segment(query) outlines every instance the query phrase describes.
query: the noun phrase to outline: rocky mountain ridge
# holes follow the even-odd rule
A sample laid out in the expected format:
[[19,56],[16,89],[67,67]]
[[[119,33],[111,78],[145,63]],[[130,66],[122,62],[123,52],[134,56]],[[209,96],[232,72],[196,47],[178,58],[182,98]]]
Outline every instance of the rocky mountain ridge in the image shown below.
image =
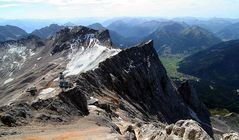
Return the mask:
[[[98,31],[81,26],[63,29],[54,36],[46,41],[39,51],[26,61],[36,65],[36,69],[22,73],[14,80],[2,86],[1,100],[0,117],[1,122],[4,127],[11,126],[33,125],[37,123],[47,123],[60,124],[71,123],[76,119],[82,119],[83,116],[100,125],[111,128],[113,133],[118,135],[117,137],[125,139],[136,139],[145,138],[158,139],[162,138],[183,139],[196,139],[200,138],[209,139],[213,136],[208,110],[198,98],[195,92],[189,83],[185,83],[178,90],[174,85],[168,76],[166,71],[159,59],[156,51],[153,46],[153,41],[149,41],[131,48],[123,50],[113,48],[108,31]],[[70,88],[62,91],[58,86],[59,82],[58,77],[60,72],[63,72],[66,81],[72,84]],[[29,85],[34,85],[37,89],[36,95],[33,96],[26,91]],[[129,124],[125,132],[122,126]],[[157,126],[152,129],[146,125]],[[25,67],[29,65],[23,65],[23,72]],[[43,56],[38,61],[39,56]],[[145,134],[153,134],[150,136]],[[161,128],[159,132],[158,128]],[[150,131],[155,133],[149,133]]]
[[239,39],[239,34],[238,30],[239,28],[239,24],[238,22],[230,25],[229,25],[217,32],[218,36],[222,39],[226,41]]
[[40,29],[35,30],[30,34],[35,35],[43,39],[46,39],[52,36],[53,36],[59,31],[64,28],[65,28],[65,26],[61,26],[57,24],[52,24],[48,26]]
[[220,39],[218,38],[212,33],[198,26],[184,26],[181,24],[177,23],[173,23],[164,26],[155,31],[146,37],[145,40],[149,39],[153,39],[155,41],[154,45],[156,49],[161,55],[166,54],[191,54],[209,47],[220,42]]
[[0,42],[2,42],[10,40],[17,40],[23,38],[27,36],[27,33],[22,29],[18,27],[10,25],[5,25],[7,26],[0,26]]

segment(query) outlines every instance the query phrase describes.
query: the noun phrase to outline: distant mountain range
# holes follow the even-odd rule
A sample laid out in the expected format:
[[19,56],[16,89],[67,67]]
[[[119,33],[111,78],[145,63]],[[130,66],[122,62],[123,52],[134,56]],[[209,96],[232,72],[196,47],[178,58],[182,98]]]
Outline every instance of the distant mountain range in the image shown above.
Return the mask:
[[120,34],[120,35],[128,38],[133,37],[142,38],[148,35],[152,32],[156,30],[159,27],[160,23],[159,21],[149,21],[141,23],[142,22],[135,22],[129,23],[125,21],[119,20],[117,21],[115,21],[108,26],[107,25],[107,29],[114,31]]
[[183,22],[191,26],[193,25],[197,25],[210,31],[211,32],[216,33],[218,32],[227,26],[228,26],[238,21],[238,19],[234,19],[218,18],[205,19],[203,18],[195,18],[191,17],[193,18],[175,18],[171,20],[178,22]]
[[[140,42],[138,38],[137,40],[137,37],[126,37],[122,35],[121,36],[118,32],[111,30],[109,30],[109,32],[113,45],[120,48],[127,48],[136,44]],[[106,30],[108,29],[99,23],[95,23],[88,26],[88,27],[95,30]]]
[[45,39],[49,38],[49,37],[54,35],[59,31],[65,27],[66,26],[60,26],[56,24],[52,24],[48,26],[40,29],[34,30],[31,34],[35,35],[43,39]]
[[145,40],[149,39],[153,39],[154,41],[154,45],[157,51],[161,54],[174,54],[181,53],[188,54],[196,52],[209,47],[215,44],[220,42],[221,40],[218,38],[212,33],[198,26],[188,26],[183,24],[177,23],[172,23],[160,28],[145,38]]
[[28,35],[27,34],[23,29],[22,29],[18,27],[9,25],[5,25],[7,26],[0,26],[0,42],[11,40],[17,40],[22,38]]
[[194,26],[190,26],[182,22],[166,21],[158,21],[154,20],[136,23],[135,22],[131,23],[119,20],[112,23],[107,27],[110,31],[114,31],[113,36],[117,36],[118,40],[122,40],[121,43],[115,43],[119,46],[131,46],[141,42],[142,41],[150,40],[150,39],[154,40],[154,46],[160,54],[173,54],[184,53],[188,54],[196,52],[209,47],[222,41],[211,32],[201,27],[193,25]]
[[[143,41],[153,39],[156,50],[161,54],[190,54],[207,48],[223,40],[237,39],[238,34],[237,29],[239,28],[239,24],[234,22],[237,20],[218,19],[204,20],[178,18],[170,20],[166,20],[152,19],[153,20],[146,19],[129,18],[125,19],[112,20],[107,26],[103,26],[101,23],[95,23],[88,26],[90,28],[97,30],[101,30],[108,29],[114,45],[121,48],[125,48],[133,46]],[[33,31],[31,34],[38,36],[43,39],[45,39],[56,34],[60,30],[65,27],[74,25],[76,24],[68,22],[62,26],[57,24],[53,24]],[[2,33],[5,35],[0,34],[0,38],[2,41],[9,40],[15,40],[21,38],[21,36],[28,35],[25,31],[19,28],[22,34],[18,36],[19,32],[15,28],[10,33]],[[214,27],[217,29],[212,29],[209,27]],[[218,34],[213,34],[215,32]],[[9,28],[10,26],[6,27]]]
[[[154,39],[154,45],[157,51],[161,54],[168,53],[172,54],[183,53],[190,53],[202,50],[221,41],[221,40],[214,35],[210,32],[198,26],[189,26],[184,23],[179,23],[170,21],[168,22],[161,22],[152,20],[152,21],[141,22],[132,24],[122,21],[116,21],[109,25],[110,26],[105,27],[99,23],[92,24],[87,27],[97,30],[104,30],[108,29],[114,45],[121,48],[126,48],[137,44],[143,41]],[[57,32],[66,27],[67,26],[62,26],[55,24],[50,25],[40,29],[34,30],[31,34],[39,37],[43,39],[49,38],[51,36],[55,35]],[[23,35],[27,35],[26,31]],[[16,40],[16,38],[11,37]]]
[[96,22],[100,23],[104,26],[107,27],[112,23],[116,21],[123,21],[128,24],[140,24],[146,22],[154,21],[161,22],[175,21],[176,22],[183,22],[191,26],[192,25],[197,25],[206,29],[214,33],[216,33],[223,29],[225,27],[231,24],[233,24],[239,21],[238,19],[222,18],[199,18],[191,17],[175,18],[169,19],[157,17],[120,17],[118,18],[107,19],[101,18],[91,18],[61,19],[53,19],[55,20],[49,19],[50,20],[44,19],[1,19],[0,21],[0,25],[13,25],[19,27],[23,29],[27,32],[29,33],[37,29],[39,29],[49,25],[53,23],[60,25],[64,25],[70,23],[70,25],[87,25],[92,24]]
[[218,32],[218,36],[223,39],[226,40],[232,40],[239,39],[239,22],[237,22],[237,23],[229,25],[224,28]]
[[105,30],[106,28],[102,25],[99,23],[95,23],[87,26],[90,28],[96,30]]

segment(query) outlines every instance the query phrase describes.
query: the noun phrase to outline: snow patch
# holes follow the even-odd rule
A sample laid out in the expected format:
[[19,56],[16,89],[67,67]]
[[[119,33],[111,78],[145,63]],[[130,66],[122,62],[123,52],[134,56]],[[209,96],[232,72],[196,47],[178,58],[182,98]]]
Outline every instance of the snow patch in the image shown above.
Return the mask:
[[35,65],[31,68],[34,69],[37,67],[37,64],[33,64]]
[[54,88],[46,88],[48,89],[43,89],[40,94],[46,94],[51,92],[55,90]]
[[13,72],[10,72],[9,76],[10,78],[13,74]]
[[3,58],[4,61],[7,57],[7,55],[4,55]]
[[32,56],[36,54],[31,50],[33,49],[29,49],[29,55]]
[[13,81],[14,79],[15,78],[11,78],[7,79],[6,81],[4,81],[3,85],[7,84]]
[[20,68],[25,62],[28,56],[30,56],[34,55],[34,52],[32,52],[32,49],[30,49],[28,50],[26,46],[24,46],[21,44],[17,45],[19,44],[7,44],[7,46],[5,47],[10,48],[7,51],[5,56],[4,57],[4,61],[7,57],[11,62],[12,60],[13,65],[11,65],[11,70],[14,67],[18,67],[20,70]]
[[[70,60],[70,61],[67,65],[66,69],[63,73],[67,76],[76,75],[80,73],[95,69],[96,68],[98,67],[98,64],[106,59],[119,53],[122,50],[118,49],[108,48],[108,47],[100,45],[98,42],[98,40],[90,38],[89,46],[86,47],[82,46],[76,51],[76,50],[72,48],[72,53],[68,56]],[[87,38],[92,36],[88,35]]]
[[4,85],[9,83],[13,81],[14,79],[15,78],[10,78],[6,80],[5,80],[3,84]]
[[94,105],[88,105],[88,107],[93,109],[97,109],[98,108]]
[[21,45],[17,46],[18,45],[10,45],[9,43],[8,47],[11,49],[7,50],[9,51],[7,52],[12,54],[15,53],[25,55],[25,53],[26,47],[25,47]]
[[149,69],[151,65],[149,55],[147,58],[147,63]]
[[39,60],[43,57],[38,57],[37,60]]
[[96,101],[99,101],[97,98],[91,97],[89,98]]
[[38,96],[39,99],[47,99],[45,98],[49,97],[49,95],[47,95],[51,93],[56,90],[54,89],[56,88],[46,88],[48,89],[43,89]]

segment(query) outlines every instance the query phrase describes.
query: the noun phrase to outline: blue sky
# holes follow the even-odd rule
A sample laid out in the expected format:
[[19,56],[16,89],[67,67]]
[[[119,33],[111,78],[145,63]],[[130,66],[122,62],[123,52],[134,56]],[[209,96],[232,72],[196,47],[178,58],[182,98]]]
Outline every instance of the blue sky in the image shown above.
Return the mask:
[[239,0],[0,0],[0,18],[11,19],[25,19],[30,18],[41,19],[64,18],[94,17],[109,17],[132,16],[139,16],[172,17],[214,17],[235,18],[239,18]]

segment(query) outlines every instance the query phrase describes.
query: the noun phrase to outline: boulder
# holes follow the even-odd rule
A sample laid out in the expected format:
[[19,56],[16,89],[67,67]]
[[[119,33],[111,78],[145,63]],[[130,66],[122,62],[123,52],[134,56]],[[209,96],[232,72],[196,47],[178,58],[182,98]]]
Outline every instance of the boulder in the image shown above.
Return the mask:
[[142,126],[140,129],[139,133],[139,137],[143,139],[159,140],[163,139],[168,140],[176,140],[174,139],[181,140],[212,140],[212,138],[208,135],[206,131],[204,131],[196,121],[192,120],[180,120],[174,124],[169,125],[165,127],[166,126],[160,125],[154,125],[150,124]]
[[235,132],[233,132],[224,134],[223,135],[221,139],[222,140],[239,140],[239,133]]

